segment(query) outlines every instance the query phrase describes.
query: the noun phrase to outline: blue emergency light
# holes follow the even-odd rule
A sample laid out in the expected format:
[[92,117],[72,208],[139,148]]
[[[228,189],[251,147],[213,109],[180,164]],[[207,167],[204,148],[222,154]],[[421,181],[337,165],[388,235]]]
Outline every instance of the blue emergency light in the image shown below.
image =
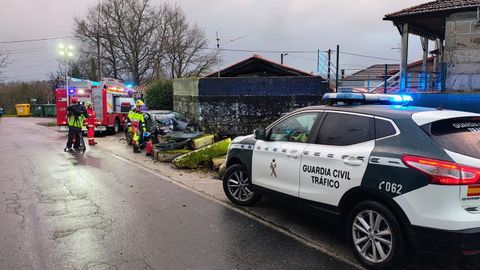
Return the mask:
[[327,93],[323,96],[322,100],[332,103],[337,103],[341,102],[346,103],[369,104],[407,104],[413,102],[413,98],[408,95],[403,95],[381,94],[374,94],[352,93]]

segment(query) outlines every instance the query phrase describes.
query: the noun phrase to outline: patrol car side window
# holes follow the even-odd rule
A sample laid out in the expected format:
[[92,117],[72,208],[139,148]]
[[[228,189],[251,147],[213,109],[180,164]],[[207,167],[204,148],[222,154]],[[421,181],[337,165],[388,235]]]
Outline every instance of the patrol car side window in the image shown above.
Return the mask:
[[319,113],[304,113],[289,118],[273,127],[270,132],[269,140],[272,141],[298,142],[302,143],[306,143],[308,139],[308,136],[315,122],[319,115]]
[[344,146],[356,144],[372,140],[374,139],[373,117],[369,117],[349,114],[335,113],[328,113],[324,120],[316,140],[316,144],[340,146]]
[[395,135],[397,132],[392,123],[386,120],[375,118],[375,127],[376,139],[378,139],[386,137]]

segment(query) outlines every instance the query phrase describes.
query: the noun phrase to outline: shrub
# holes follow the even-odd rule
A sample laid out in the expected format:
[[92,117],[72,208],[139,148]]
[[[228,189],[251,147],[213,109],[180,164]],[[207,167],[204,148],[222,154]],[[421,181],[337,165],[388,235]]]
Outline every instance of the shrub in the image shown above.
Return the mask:
[[168,80],[162,79],[164,80],[158,80],[154,81],[147,86],[145,92],[145,99],[148,109],[167,110],[173,110],[173,84],[172,80]]

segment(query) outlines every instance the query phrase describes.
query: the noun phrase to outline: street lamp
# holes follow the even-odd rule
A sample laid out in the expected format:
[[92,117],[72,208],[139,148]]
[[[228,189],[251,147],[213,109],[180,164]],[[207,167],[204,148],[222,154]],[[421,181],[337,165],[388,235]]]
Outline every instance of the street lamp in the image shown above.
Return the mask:
[[58,52],[61,58],[64,58],[65,64],[65,84],[67,96],[67,107],[69,104],[69,97],[68,76],[68,59],[71,58],[69,59],[73,58],[74,54],[74,47],[71,45],[69,45],[59,44],[59,50]]

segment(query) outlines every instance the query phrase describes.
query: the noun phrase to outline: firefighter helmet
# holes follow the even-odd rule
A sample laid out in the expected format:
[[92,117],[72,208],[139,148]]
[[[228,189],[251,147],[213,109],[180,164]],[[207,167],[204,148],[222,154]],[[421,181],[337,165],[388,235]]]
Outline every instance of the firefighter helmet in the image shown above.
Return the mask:
[[87,101],[86,103],[86,107],[92,107],[93,105],[91,101]]
[[71,103],[74,104],[78,103],[79,101],[80,100],[76,97],[72,97],[71,99]]
[[144,105],[144,102],[141,100],[137,100],[136,102],[136,106],[139,107]]

